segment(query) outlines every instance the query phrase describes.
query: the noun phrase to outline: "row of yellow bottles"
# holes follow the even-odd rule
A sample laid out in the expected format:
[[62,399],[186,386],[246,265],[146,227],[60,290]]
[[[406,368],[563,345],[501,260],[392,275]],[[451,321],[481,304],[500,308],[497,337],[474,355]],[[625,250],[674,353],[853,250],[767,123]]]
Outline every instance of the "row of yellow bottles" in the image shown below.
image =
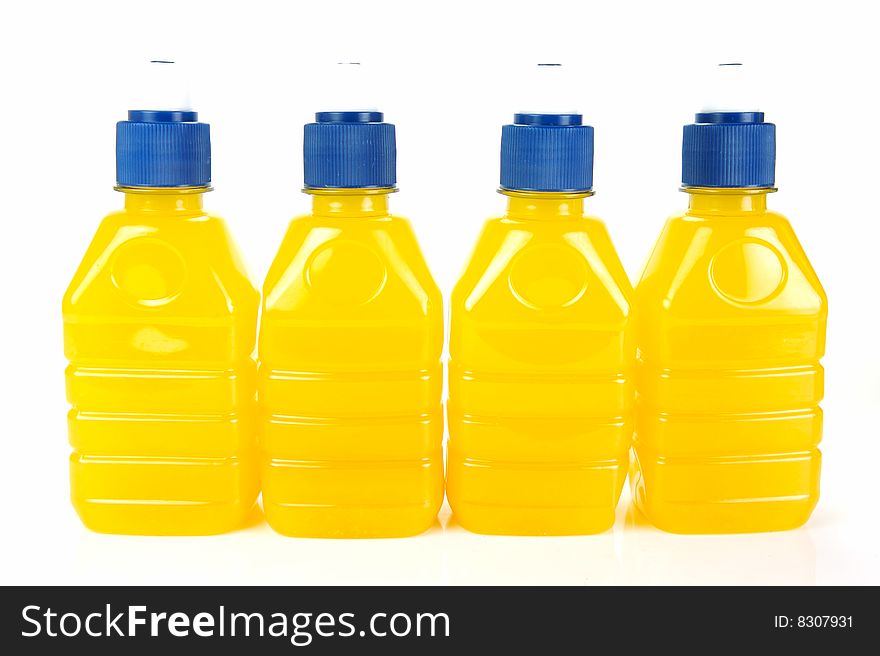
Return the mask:
[[[414,535],[432,526],[443,499],[442,300],[407,221],[389,214],[388,197],[396,185],[395,129],[376,111],[321,112],[304,130],[305,189],[312,197],[312,213],[293,220],[264,283],[257,366],[254,359],[259,299],[221,220],[202,211],[202,195],[210,189],[210,141],[207,127],[183,101],[161,110],[135,110],[117,128],[117,180],[126,208],[105,218],[64,299],[73,502],[84,523],[98,532],[207,535],[241,527],[261,490],[266,519],[282,535],[318,537],[382,537]],[[725,107],[701,113],[685,131],[682,180],[691,207],[668,222],[636,290],[632,289],[602,221],[584,214],[584,202],[592,193],[593,130],[576,113],[521,113],[502,131],[501,183],[508,211],[487,224],[452,298],[448,414],[449,434],[446,492],[457,519],[468,530],[491,534],[552,535],[596,533],[610,528],[628,469],[636,505],[657,527],[676,532],[730,532],[786,529],[806,522],[818,497],[823,351],[826,302],[821,287],[786,220],[765,207],[774,182],[774,127],[758,112]]]
[[210,188],[210,134],[175,84],[172,62],[153,62],[161,97],[155,110],[134,110],[117,127],[117,188],[125,194],[125,209],[105,217],[63,300],[68,397],[70,402],[71,497],[85,525],[100,532],[147,534],[206,534],[242,527],[261,490],[267,522],[280,533],[297,536],[368,537],[412,535],[425,531],[435,520],[444,496],[442,387],[443,303],[407,220],[388,214],[388,197],[396,185],[395,129],[376,111],[321,112],[304,130],[305,187],[313,198],[313,214],[294,219],[265,281],[259,339],[259,368],[254,361],[260,299],[221,220],[204,212],[201,198]]

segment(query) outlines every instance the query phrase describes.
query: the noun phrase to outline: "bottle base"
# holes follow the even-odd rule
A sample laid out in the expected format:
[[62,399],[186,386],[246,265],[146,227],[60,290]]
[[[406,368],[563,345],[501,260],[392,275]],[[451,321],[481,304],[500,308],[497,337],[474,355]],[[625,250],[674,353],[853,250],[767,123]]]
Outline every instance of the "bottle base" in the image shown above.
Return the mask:
[[378,538],[415,536],[427,530],[434,524],[443,500],[443,460],[439,445],[436,451],[426,458],[390,461],[297,460],[282,458],[264,458],[261,473],[264,513],[269,524],[277,533],[292,537],[337,538]]
[[797,529],[808,521],[816,504],[815,498],[799,501],[771,502],[763,503],[761,508],[724,508],[711,504],[698,505],[694,504],[685,505],[655,501],[648,506],[636,503],[636,508],[650,524],[663,531],[676,534],[729,534],[775,532]]
[[259,482],[253,454],[247,450],[235,456],[222,458],[150,458],[126,456],[87,456],[74,452],[70,458],[71,500],[85,527],[100,533],[139,535],[215,535],[243,528],[259,494]]
[[557,536],[597,534],[608,530],[614,523],[617,504],[627,474],[628,456],[619,455],[612,459],[575,462],[508,462],[477,460],[461,456],[453,446],[450,450],[447,472],[447,495],[455,518],[463,528],[476,533],[499,535]]
[[[772,532],[796,529],[808,521],[818,501],[821,454],[816,450],[805,455],[744,459],[729,461],[723,464],[690,463],[680,475],[669,462],[648,457],[635,451],[630,478],[634,505],[648,522],[666,532],[681,534],[726,534]],[[703,481],[704,485],[694,485],[695,480]]]
[[152,536],[207,536],[230,532],[244,527],[255,505],[255,499],[248,503],[207,503],[171,502],[74,500],[73,504],[83,524],[92,531],[105,534]]
[[340,506],[332,507],[268,503],[264,501],[264,513],[271,528],[279,534],[289,537],[343,539],[395,538],[416,536],[428,530],[436,523],[439,510],[439,503],[379,506]]
[[489,535],[528,536],[569,536],[599,534],[606,531],[613,526],[615,519],[615,507],[501,507],[494,505],[465,502],[452,503],[454,519],[461,527],[473,533]]

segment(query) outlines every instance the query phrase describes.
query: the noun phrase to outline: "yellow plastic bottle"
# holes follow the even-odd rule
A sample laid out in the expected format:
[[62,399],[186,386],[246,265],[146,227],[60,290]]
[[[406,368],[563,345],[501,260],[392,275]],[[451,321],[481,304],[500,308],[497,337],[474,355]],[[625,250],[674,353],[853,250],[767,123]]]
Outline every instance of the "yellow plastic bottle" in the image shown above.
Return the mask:
[[774,190],[775,125],[763,122],[763,113],[722,110],[698,113],[696,125],[685,126],[683,188],[689,195],[689,210],[668,220],[636,291],[638,347],[638,405],[632,481],[635,504],[658,528],[679,533],[724,533],[780,530],[798,527],[808,519],[818,499],[822,421],[823,370],[820,361],[824,351],[827,304],[823,290],[787,219],[767,209],[767,194]]
[[634,341],[630,321],[631,287],[601,220],[584,215],[584,198],[592,194],[593,130],[576,114],[520,114],[502,132],[501,193],[508,197],[506,215],[488,222],[452,297],[448,416],[449,426],[447,493],[456,519],[464,528],[478,533],[517,535],[560,535],[597,533],[610,528],[626,474],[632,429]]
[[259,492],[255,442],[255,366],[252,360],[259,300],[223,221],[203,210],[202,197],[210,188],[209,128],[190,110],[134,111],[117,128],[117,189],[125,194],[125,209],[108,215],[102,222],[65,295],[63,305],[67,392],[72,408],[69,415],[71,497],[84,525],[98,532],[153,535],[214,534],[241,527]]
[[268,522],[280,534],[305,537],[394,537],[419,534],[432,526],[443,499],[443,436],[441,355],[443,343],[442,300],[407,220],[388,213],[388,198],[396,183],[394,126],[384,122],[380,112],[322,112],[304,129],[305,192],[312,195],[312,213],[293,220],[265,281],[259,344],[263,504]]

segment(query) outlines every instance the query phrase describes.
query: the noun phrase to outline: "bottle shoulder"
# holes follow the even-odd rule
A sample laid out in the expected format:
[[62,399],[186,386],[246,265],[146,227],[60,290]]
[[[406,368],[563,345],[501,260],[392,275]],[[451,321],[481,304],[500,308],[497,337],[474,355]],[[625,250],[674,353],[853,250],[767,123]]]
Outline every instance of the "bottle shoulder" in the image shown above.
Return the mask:
[[242,257],[223,219],[212,213],[197,212],[180,216],[165,213],[118,210],[110,213],[103,218],[64,296],[63,307],[65,313],[92,314],[108,313],[139,316],[140,312],[166,316],[189,316],[205,314],[226,314],[258,306],[258,295],[250,279]]
[[372,217],[329,217],[306,214],[292,217],[278,252],[279,256],[287,255],[304,247],[309,247],[317,235],[333,235],[337,238],[373,244],[378,242],[407,249],[418,246],[417,239],[409,219],[401,216],[391,215]]
[[368,315],[372,313],[413,314],[442,314],[442,301],[439,290],[428,268],[411,225],[406,218],[394,215],[375,217],[333,217],[302,215],[292,220],[263,285],[264,307],[268,313],[293,312],[321,315]]
[[745,226],[749,225],[758,226],[775,226],[790,225],[789,219],[781,213],[771,210],[756,212],[724,213],[707,212],[696,209],[684,209],[668,216],[667,222],[696,223],[716,228],[722,228],[726,226]]
[[492,218],[486,222],[468,264],[453,293],[453,311],[459,313],[513,316],[523,314],[532,318],[559,314],[575,320],[588,316],[625,317],[629,314],[632,289],[603,221],[591,216],[558,220],[517,220],[504,217]]
[[200,225],[209,228],[226,223],[222,215],[216,212],[202,209],[195,209],[187,211],[179,210],[168,211],[119,208],[109,212],[103,216],[99,229],[106,224],[113,226],[120,225],[145,225],[168,229],[183,225]]
[[693,315],[707,313],[717,316],[792,313],[825,315],[827,302],[824,290],[788,219],[780,213],[770,211],[729,215],[706,215],[687,211],[674,214],[667,221],[644,270],[636,294],[640,308],[676,314]]

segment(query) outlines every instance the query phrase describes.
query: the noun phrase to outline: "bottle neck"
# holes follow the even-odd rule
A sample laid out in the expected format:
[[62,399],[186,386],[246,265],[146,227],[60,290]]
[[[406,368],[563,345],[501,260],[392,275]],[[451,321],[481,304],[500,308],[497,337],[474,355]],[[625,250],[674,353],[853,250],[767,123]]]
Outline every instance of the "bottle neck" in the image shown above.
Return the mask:
[[203,212],[203,195],[212,189],[208,187],[166,188],[141,188],[117,187],[117,190],[125,194],[124,206],[127,211],[139,211],[144,212],[155,211],[159,212],[189,214]]
[[593,193],[532,192],[503,190],[499,191],[507,197],[507,206],[505,218],[523,220],[558,219],[573,219],[582,218],[584,211],[584,198]]
[[689,196],[689,212],[704,214],[732,214],[763,213],[767,211],[767,194],[775,191],[775,188],[682,188]]
[[390,188],[338,189],[320,189],[308,188],[304,191],[312,196],[312,214],[316,216],[334,217],[371,218],[389,216],[388,201],[388,196],[397,189]]

